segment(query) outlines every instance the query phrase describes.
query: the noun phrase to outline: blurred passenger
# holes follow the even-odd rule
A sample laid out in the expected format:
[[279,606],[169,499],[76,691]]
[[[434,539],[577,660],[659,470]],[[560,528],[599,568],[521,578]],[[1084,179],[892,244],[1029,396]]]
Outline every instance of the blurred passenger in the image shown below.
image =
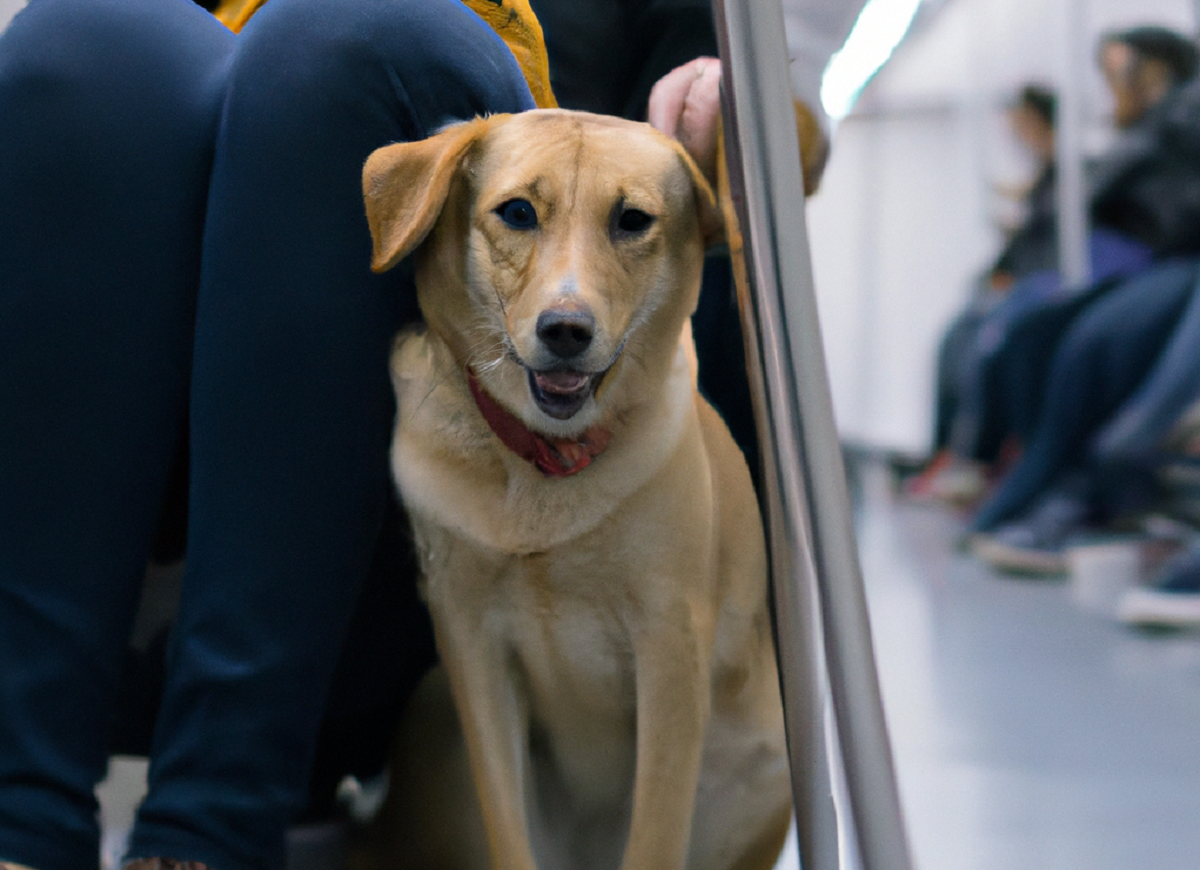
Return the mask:
[[1015,136],[1036,162],[1038,170],[1034,180],[1024,197],[1024,220],[1011,232],[1004,248],[991,268],[988,276],[990,287],[997,290],[1007,290],[1018,279],[1033,272],[1057,267],[1058,251],[1056,225],[1056,147],[1055,122],[1057,98],[1053,91],[1041,85],[1029,84],[1023,87],[1016,102],[1007,114]]
[[1010,231],[1003,250],[990,267],[976,280],[966,306],[947,328],[937,350],[933,444],[934,458],[923,474],[909,484],[909,494],[969,503],[979,498],[983,485],[983,471],[973,459],[957,455],[949,449],[953,422],[959,411],[960,399],[970,380],[972,349],[987,313],[1001,302],[1016,280],[1033,271],[1053,268],[1057,261],[1055,143],[1054,131],[1056,98],[1052,91],[1037,84],[1027,84],[1007,114],[1012,131],[1036,163],[1037,172],[1022,199],[1023,213],[1021,221]]
[[[1153,247],[1161,262],[1142,275],[1123,281],[1098,285],[1077,300],[1040,310],[1012,328],[1008,350],[1020,349],[1027,394],[1036,396],[1037,414],[1022,457],[974,519],[973,529],[992,534],[978,542],[977,551],[998,566],[1058,572],[1064,569],[1064,545],[1082,530],[1100,528],[1149,508],[1154,499],[1151,470],[1145,456],[1146,446],[1160,441],[1166,424],[1182,415],[1190,398],[1188,356],[1196,346],[1186,314],[1194,304],[1200,248],[1200,83],[1179,78],[1196,74],[1196,46],[1179,36],[1156,28],[1140,28],[1105,37],[1100,56],[1114,99],[1114,118],[1125,134],[1100,167],[1092,214],[1137,235]],[[1104,449],[1086,450],[1088,443],[1145,382],[1144,390],[1110,437],[1100,439]],[[1137,445],[1144,455],[1135,463],[1117,447]],[[1014,379],[1012,392],[1021,393],[1021,384]],[[1049,361],[1042,379],[1041,360]]]
[[[1059,299],[1075,300],[1081,290],[1062,286],[1058,269],[1057,219],[1054,153],[1054,96],[1047,89],[1026,85],[1010,116],[1015,134],[1039,161],[1041,169],[1026,199],[1027,218],[1010,237],[998,259],[981,279],[967,309],[952,324],[939,348],[934,440],[935,459],[924,474],[914,482],[909,491],[970,505],[984,494],[988,469],[1003,468],[1006,447],[1011,448],[1014,435],[1028,435],[1027,427],[1019,425],[1022,415],[1010,408],[1012,392],[1004,388],[1011,367],[1005,358],[1010,332],[1021,319]],[[1090,272],[1098,282],[1137,273],[1151,263],[1152,249],[1138,238],[1098,225],[1089,236]],[[1031,399],[1036,405],[1041,393]]]
[[1152,374],[1160,353],[1179,327],[1200,279],[1200,262],[1192,257],[1165,261],[1118,285],[1084,310],[1065,333],[1051,363],[1042,413],[1034,434],[1014,467],[974,517],[972,529],[991,534],[976,540],[976,552],[999,567],[1041,573],[1062,573],[1065,569],[1065,545],[1083,529],[1102,528],[1137,515],[1152,505],[1155,493],[1146,476],[1133,474],[1128,464],[1118,471],[1119,458],[1089,455],[1087,448],[1092,438]]
[[1054,115],[1056,98],[1050,90],[1030,83],[1022,89],[1016,103],[1009,111],[1009,120],[1014,134],[1036,162],[1037,168],[1035,179],[1022,199],[1024,218],[1011,232],[1003,250],[989,269],[979,278],[966,308],[952,323],[939,346],[934,437],[934,451],[940,451],[948,445],[952,421],[957,409],[963,360],[987,311],[999,302],[1017,279],[1033,271],[1054,268],[1057,258]]
[[[1200,286],[1149,377],[1092,441],[1092,456],[1099,485],[1115,478],[1120,491],[1136,490],[1139,482],[1149,480],[1160,489],[1166,514],[1192,524],[1181,551],[1155,571],[1148,587],[1127,593],[1119,608],[1120,619],[1139,626],[1200,627],[1200,532],[1194,531],[1200,524],[1195,473],[1200,464]],[[1113,498],[1101,488],[1098,496]]]
[[1200,148],[1200,93],[1188,84],[1195,78],[1200,58],[1194,40],[1161,27],[1141,27],[1108,35],[1101,40],[1100,63],[1113,99],[1113,121],[1120,134],[1113,148],[1091,168],[1091,217],[1094,224],[1120,231],[1151,246],[1158,256],[1200,251],[1200,174],[1196,169]]
[[[1163,28],[1143,27],[1105,36],[1098,56],[1112,91],[1118,142],[1091,169],[1092,188],[1091,207],[1094,228],[1090,237],[1092,285],[1082,288],[1063,288],[1056,271],[1036,272],[1017,282],[1002,302],[987,313],[979,329],[966,370],[959,407],[950,436],[950,448],[956,455],[986,462],[995,461],[1005,443],[1028,447],[1039,433],[1052,361],[1063,335],[1077,319],[1110,292],[1127,284],[1121,280],[1144,270],[1153,260],[1197,253],[1200,246],[1200,160],[1195,159],[1200,117],[1190,110],[1200,102],[1195,85],[1188,85],[1197,70],[1197,50],[1190,40]],[[1167,316],[1179,307],[1190,288],[1180,286],[1168,273],[1163,279],[1129,285],[1143,295],[1141,303]],[[1028,492],[1016,507],[1011,494],[994,498],[977,517],[977,528],[988,529],[1028,504]],[[1152,335],[1132,344],[1153,355],[1157,348]],[[1031,477],[1014,469],[1013,477],[1032,481]]]

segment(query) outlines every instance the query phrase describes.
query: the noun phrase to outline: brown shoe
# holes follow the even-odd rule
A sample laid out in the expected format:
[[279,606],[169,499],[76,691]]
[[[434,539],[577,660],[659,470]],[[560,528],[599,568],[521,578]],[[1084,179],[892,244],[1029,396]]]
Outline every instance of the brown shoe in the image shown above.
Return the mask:
[[180,861],[160,857],[134,860],[124,865],[124,870],[212,870],[207,865],[194,861]]

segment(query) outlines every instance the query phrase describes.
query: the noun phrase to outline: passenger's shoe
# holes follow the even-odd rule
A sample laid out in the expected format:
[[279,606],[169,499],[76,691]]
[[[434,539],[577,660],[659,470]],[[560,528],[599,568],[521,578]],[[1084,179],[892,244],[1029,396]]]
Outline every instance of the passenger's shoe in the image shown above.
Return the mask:
[[208,865],[195,861],[180,861],[163,858],[147,858],[134,860],[124,865],[124,870],[212,870]]
[[1167,591],[1151,588],[1141,588],[1128,591],[1120,600],[1117,613],[1119,620],[1132,626],[1147,628],[1200,628],[1200,591],[1190,593]]
[[1068,570],[1066,547],[1069,541],[1085,529],[1090,510],[1085,501],[1071,495],[1053,494],[1043,499],[1031,512],[1021,519],[1002,525],[992,532],[975,535],[972,539],[972,549],[975,555],[999,570],[1012,573],[1052,576],[1066,574]]
[[973,554],[997,570],[1007,573],[1035,576],[1053,576],[1064,575],[1069,571],[1065,551],[1060,547],[1038,545],[1035,538],[1029,535],[1029,530],[1015,525],[1001,527],[995,533],[974,535],[971,539],[971,549]]
[[910,500],[945,503],[955,507],[969,507],[979,501],[987,490],[987,478],[984,466],[980,463],[958,457],[948,450],[943,450],[935,456],[921,473],[907,482],[904,489],[905,494]]
[[1123,596],[1118,606],[1117,618],[1129,625],[1150,628],[1200,628],[1200,544],[1194,544],[1166,562],[1157,580],[1149,587],[1131,590]]

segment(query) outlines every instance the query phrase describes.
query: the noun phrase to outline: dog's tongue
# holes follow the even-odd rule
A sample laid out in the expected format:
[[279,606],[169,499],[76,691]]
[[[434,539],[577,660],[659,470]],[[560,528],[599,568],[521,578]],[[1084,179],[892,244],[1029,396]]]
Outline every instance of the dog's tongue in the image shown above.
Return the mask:
[[538,387],[545,392],[560,394],[571,394],[585,388],[591,375],[566,371],[536,372],[535,377]]

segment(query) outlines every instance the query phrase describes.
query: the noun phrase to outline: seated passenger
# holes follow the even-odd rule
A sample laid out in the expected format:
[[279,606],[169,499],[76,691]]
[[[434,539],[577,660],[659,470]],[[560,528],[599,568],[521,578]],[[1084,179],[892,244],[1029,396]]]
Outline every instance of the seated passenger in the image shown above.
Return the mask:
[[1200,161],[1190,159],[1200,130],[1187,108],[1200,102],[1200,86],[1188,83],[1197,67],[1197,49],[1185,38],[1159,28],[1138,28],[1105,37],[1099,56],[1114,98],[1114,121],[1122,133],[1118,144],[1092,169],[1095,185],[1091,203],[1095,227],[1091,237],[1092,284],[1086,288],[1062,288],[1055,270],[1030,274],[984,316],[962,370],[958,410],[949,435],[950,447],[955,456],[993,463],[1005,444],[1028,445],[1037,427],[1055,348],[1072,322],[1127,276],[1142,271],[1152,260],[1200,251]]
[[[1004,249],[977,282],[965,309],[954,319],[942,337],[937,353],[933,450],[940,457],[922,477],[909,485],[910,494],[969,499],[977,495],[981,479],[965,461],[958,464],[962,474],[951,473],[951,453],[947,450],[974,339],[988,311],[999,303],[1015,281],[1031,272],[1054,268],[1057,261],[1054,113],[1056,96],[1045,88],[1032,84],[1024,86],[1008,115],[1015,136],[1037,163],[1036,179],[1022,197],[1023,219],[1010,230]],[[966,488],[956,491],[955,480],[961,480]]]
[[[976,540],[976,552],[998,566],[1056,574],[1065,568],[1064,546],[1081,530],[1101,526],[1148,507],[1153,494],[1141,485],[1146,476],[1132,473],[1133,463],[1125,463],[1125,472],[1116,471],[1122,457],[1117,453],[1089,452],[1088,446],[1107,423],[1118,415],[1139,389],[1158,378],[1175,378],[1166,367],[1164,349],[1173,344],[1196,347],[1187,315],[1197,307],[1200,258],[1181,258],[1164,261],[1114,287],[1080,314],[1059,343],[1050,364],[1043,408],[1036,427],[1019,460],[974,516],[972,531],[989,534]],[[1124,437],[1129,444],[1155,444],[1164,431],[1152,432],[1144,427]],[[1170,408],[1156,408],[1155,420],[1171,418]],[[1184,409],[1176,403],[1176,415]]]

